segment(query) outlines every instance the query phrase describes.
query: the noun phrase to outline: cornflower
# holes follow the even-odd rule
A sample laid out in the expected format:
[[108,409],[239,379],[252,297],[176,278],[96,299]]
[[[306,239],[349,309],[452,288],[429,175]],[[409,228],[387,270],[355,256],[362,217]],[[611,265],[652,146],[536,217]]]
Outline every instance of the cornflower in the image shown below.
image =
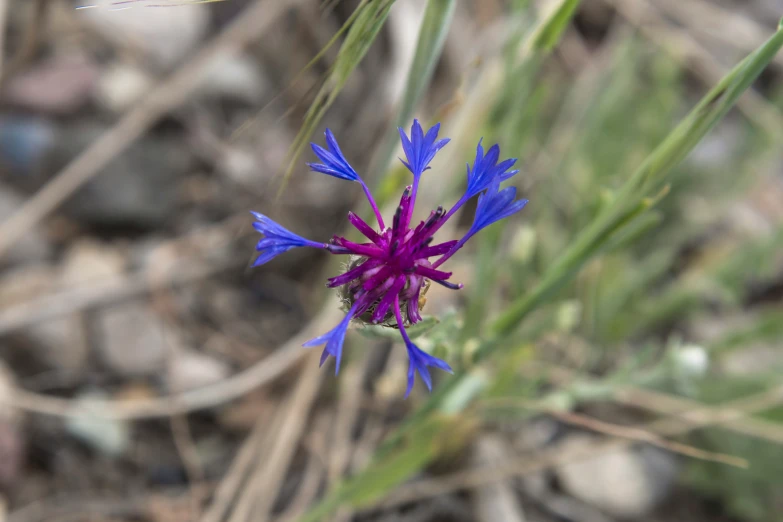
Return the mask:
[[[420,180],[438,151],[448,143],[449,139],[438,139],[439,123],[425,133],[417,119],[413,121],[409,137],[400,127],[399,132],[405,157],[402,163],[412,172],[413,182],[404,189],[390,226],[386,226],[380,211],[368,187],[344,156],[333,134],[328,128],[325,132],[326,149],[314,143],[310,146],[321,163],[308,163],[310,170],[360,184],[377,219],[377,230],[351,211],[347,219],[368,241],[357,243],[336,235],[327,243],[308,240],[289,231],[262,214],[254,212],[254,228],[264,236],[258,243],[256,249],[260,254],[252,266],[258,266],[293,248],[306,247],[324,249],[331,253],[350,256],[345,272],[328,280],[327,286],[337,288],[347,314],[334,329],[305,343],[306,347],[325,345],[320,362],[321,366],[331,356],[335,358],[335,374],[339,373],[345,336],[351,321],[398,328],[407,349],[409,365],[405,398],[410,395],[416,372],[431,392],[432,384],[429,366],[452,372],[448,364],[418,348],[409,337],[405,328],[422,320],[423,296],[431,282],[459,291],[464,285],[448,281],[453,273],[440,270],[441,265],[455,254],[471,237],[484,228],[521,210],[528,201],[524,199],[515,200],[516,187],[499,188],[501,183],[519,172],[512,169],[517,159],[509,159],[499,162],[499,145],[493,145],[485,154],[482,142],[478,143],[474,163],[467,167],[466,192],[447,212],[441,205],[424,220],[412,227],[411,221]],[[434,234],[473,196],[479,196],[472,226],[461,239],[434,244]]]

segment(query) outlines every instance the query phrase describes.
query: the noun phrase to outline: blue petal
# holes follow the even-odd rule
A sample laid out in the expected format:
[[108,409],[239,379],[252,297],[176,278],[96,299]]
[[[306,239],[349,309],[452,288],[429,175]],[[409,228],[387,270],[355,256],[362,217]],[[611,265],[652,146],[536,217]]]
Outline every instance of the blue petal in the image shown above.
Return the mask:
[[352,309],[338,325],[333,329],[325,334],[315,338],[303,344],[304,347],[311,347],[326,344],[325,348],[322,354],[320,363],[322,366],[329,356],[334,356],[336,361],[335,368],[335,376],[339,373],[340,366],[345,335],[351,319],[353,315],[354,309]]
[[254,229],[265,236],[256,244],[256,250],[260,252],[259,256],[254,262],[252,266],[256,267],[264,264],[278,255],[294,248],[303,247],[325,248],[324,244],[308,240],[289,231],[266,216],[256,212],[250,212],[257,219],[253,224]]
[[467,200],[487,189],[495,180],[502,181],[507,180],[518,172],[518,170],[509,170],[518,161],[514,158],[510,158],[498,163],[500,151],[498,144],[493,145],[485,155],[481,139],[477,146],[476,157],[472,166],[468,166],[467,177],[467,189],[463,199]]
[[311,170],[333,176],[342,179],[352,181],[361,181],[358,174],[349,163],[343,154],[334,135],[330,129],[326,129],[325,134],[327,149],[311,142],[311,147],[316,156],[320,159],[322,163],[307,163]]
[[414,384],[415,373],[418,372],[422,380],[430,392],[432,389],[432,379],[428,367],[432,366],[453,374],[453,372],[449,365],[444,361],[428,354],[420,349],[411,342],[406,342],[406,346],[408,351],[409,360],[408,379],[405,398],[409,396]]
[[407,160],[400,160],[416,177],[420,175],[429,168],[429,164],[439,150],[443,148],[450,140],[448,139],[443,139],[436,141],[440,126],[439,122],[431,128],[425,134],[421,125],[418,120],[414,120],[410,132],[410,138],[402,128],[398,128],[402,146]]
[[513,200],[516,195],[516,187],[508,187],[502,190],[499,189],[501,178],[496,178],[489,186],[484,194],[480,194],[478,202],[473,224],[468,235],[473,235],[482,229],[521,210],[528,203],[527,199]]

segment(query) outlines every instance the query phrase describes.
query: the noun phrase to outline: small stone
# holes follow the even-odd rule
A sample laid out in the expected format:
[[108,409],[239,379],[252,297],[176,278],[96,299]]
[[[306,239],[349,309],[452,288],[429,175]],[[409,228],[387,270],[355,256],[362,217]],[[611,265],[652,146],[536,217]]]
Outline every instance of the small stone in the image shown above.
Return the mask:
[[208,7],[203,5],[180,5],[175,8],[159,8],[145,7],[143,3],[128,9],[111,9],[112,0],[91,0],[90,4],[97,5],[93,8],[79,11],[79,16],[104,36],[122,48],[131,48],[141,52],[149,58],[155,66],[167,69],[173,67],[187,56],[196,45],[200,43],[209,27],[210,17]]
[[95,93],[98,103],[112,112],[123,112],[144,95],[153,87],[153,80],[148,75],[138,68],[128,65],[119,64],[108,67],[102,74]]
[[125,257],[119,250],[92,240],[81,240],[69,249],[66,255],[61,276],[61,286],[68,287],[89,284],[98,281],[120,277],[125,269]]
[[265,81],[258,69],[256,62],[245,55],[228,54],[216,56],[205,72],[197,91],[200,95],[223,97],[252,104],[259,103],[266,89]]
[[[508,480],[492,483],[475,488],[473,495],[477,520],[481,522],[493,522],[497,521],[510,522],[525,522],[525,515],[509,478]],[[479,437],[475,444],[473,458],[475,466],[484,467],[496,466],[509,459],[513,455],[513,451],[503,439],[494,435],[486,434]]]
[[71,114],[79,110],[88,102],[97,83],[98,73],[96,65],[85,58],[77,55],[67,55],[56,57],[35,65],[10,79],[3,90],[3,98],[5,102],[30,110],[59,115]]
[[169,374],[170,379],[169,386],[173,392],[180,392],[203,387],[222,381],[230,375],[231,371],[228,365],[212,357],[192,351],[186,350],[177,354],[173,360]]
[[[572,462],[559,467],[555,471],[561,485],[566,492],[580,500],[592,505],[613,516],[636,519],[649,513],[668,497],[675,483],[678,472],[677,462],[671,454],[651,447],[642,447],[638,449],[622,447],[611,451],[587,458],[580,457]],[[594,444],[596,439],[588,435],[575,434],[568,437],[563,444],[563,452],[586,450]]]
[[104,308],[96,313],[96,328],[99,339],[99,348],[103,362],[111,370],[123,377],[140,377],[161,375],[164,371],[168,347],[160,321],[149,308],[140,303],[131,302]]
[[[150,136],[135,143],[124,152],[113,159],[111,163],[76,192],[63,206],[66,214],[85,224],[101,228],[112,227],[128,227],[136,229],[152,229],[161,227],[176,214],[179,195],[178,181],[189,169],[191,156],[182,140],[168,136]],[[102,136],[106,130],[104,126],[93,122],[73,126],[67,133],[63,133],[60,140],[48,156],[45,167],[48,172],[54,173],[65,167],[78,154]]]
[[[121,455],[127,450],[130,440],[130,428],[126,422],[110,419],[87,416],[69,417],[65,424],[69,433],[95,449],[109,456],[115,457]],[[76,404],[87,406],[96,401],[104,401],[109,398],[105,394],[97,392],[87,392],[76,397]]]
[[258,158],[255,152],[238,146],[227,145],[222,149],[218,159],[217,168],[223,173],[231,179],[243,185],[252,186],[256,183],[259,169],[259,163]]
[[[14,337],[42,363],[50,368],[67,372],[80,372],[86,364],[88,351],[84,327],[77,313],[39,322],[14,333]],[[10,308],[18,304],[25,303],[59,292],[59,272],[50,266],[40,265],[20,266],[7,271],[0,280],[0,303]]]
[[[27,115],[13,116],[0,117],[0,163],[13,174],[23,177],[37,174],[47,153],[54,143],[57,135],[57,128],[46,118],[26,116]],[[10,189],[2,188],[0,192],[0,198],[3,192]],[[4,205],[0,203],[0,210]]]

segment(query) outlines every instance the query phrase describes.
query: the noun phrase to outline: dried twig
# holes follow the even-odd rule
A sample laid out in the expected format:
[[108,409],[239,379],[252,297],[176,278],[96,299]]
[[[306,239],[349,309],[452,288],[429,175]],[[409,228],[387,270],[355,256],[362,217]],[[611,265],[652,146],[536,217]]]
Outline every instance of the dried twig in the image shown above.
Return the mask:
[[311,406],[316,397],[324,374],[316,363],[317,353],[312,352],[293,393],[286,406],[280,430],[265,459],[264,467],[258,469],[255,475],[245,488],[238,500],[234,511],[228,521],[233,522],[264,521],[268,519],[275,500],[282,485],[307,421]]
[[[80,286],[11,306],[0,308],[0,335],[87,309],[118,302],[167,287],[178,286],[201,280],[238,265],[236,261],[228,258],[212,261],[207,260],[210,254],[223,248],[232,240],[246,223],[247,217],[243,215],[233,217],[213,225],[192,231],[185,235],[170,240],[158,246],[151,256],[155,256],[158,252],[175,252],[179,254],[160,275],[153,277],[162,267],[151,266],[134,274],[104,280],[99,283]],[[201,255],[191,253],[194,249]]]
[[656,433],[639,426],[625,426],[607,422],[584,415],[567,411],[553,410],[545,403],[533,401],[526,401],[513,397],[500,397],[484,401],[482,405],[492,407],[520,407],[551,416],[565,423],[577,426],[610,436],[647,443],[682,455],[698,459],[717,462],[738,467],[746,468],[748,464],[746,460],[738,457],[707,451],[685,444],[668,440]]
[[[26,65],[29,60],[34,56],[41,43],[41,36],[45,31],[43,30],[50,5],[49,0],[33,0],[33,4],[31,16],[23,30],[22,40],[15,53],[3,66],[0,76],[0,87],[10,78]],[[0,45],[0,52],[5,50]],[[7,3],[7,0],[3,0],[3,4]],[[1,52],[0,56],[4,56]]]
[[[739,434],[756,437],[774,442],[783,444],[783,429],[776,423],[758,418],[753,418],[743,411],[737,411],[729,412],[723,408],[707,408],[701,403],[659,392],[631,386],[625,386],[614,391],[611,400],[641,408],[648,409],[671,417],[675,417],[685,421],[689,419],[703,419],[707,416],[714,415],[719,415],[721,420],[712,423]],[[547,364],[544,369],[549,379],[564,386],[571,385],[576,377],[575,372],[565,367]],[[783,389],[775,388],[761,396],[773,406],[778,403],[783,403]],[[753,400],[759,400],[759,396],[754,396]],[[590,385],[591,381],[587,379],[586,384]],[[751,404],[751,409],[755,408],[755,404]]]
[[[257,419],[252,431],[242,445],[229,470],[223,478],[214,495],[212,503],[202,517],[200,522],[218,522],[224,518],[234,500],[236,494],[240,489],[247,476],[251,473],[258,461],[258,457],[262,451],[264,439],[269,432],[274,429],[274,425],[270,426],[270,416],[262,416]],[[271,417],[277,418],[279,413],[275,412]],[[281,412],[281,406],[277,409]]]
[[8,6],[9,0],[0,0],[0,78],[2,78],[3,72],[4,58],[5,48],[4,44],[5,40]]
[[270,382],[299,362],[308,352],[301,347],[302,343],[330,329],[340,318],[341,310],[331,307],[327,307],[300,332],[271,355],[248,368],[219,383],[174,395],[147,400],[130,402],[116,401],[103,401],[86,404],[16,389],[9,400],[8,405],[35,413],[64,417],[85,416],[93,416],[126,420],[164,417],[217,406],[237,398],[260,386]]
[[[703,46],[686,31],[678,29],[665,21],[659,11],[659,6],[648,0],[603,0],[616,8],[619,13],[630,22],[638,27],[643,34],[682,63],[690,66],[711,85],[720,80],[725,74],[725,69]],[[749,89],[738,100],[737,107],[747,118],[771,134],[778,136],[783,134],[783,127],[779,120],[779,111],[760,95]]]
[[[591,458],[614,451],[632,444],[633,440],[615,438],[600,442],[588,447],[582,447],[564,450],[559,447],[544,450],[535,455],[526,454],[490,467],[469,469],[439,478],[415,481],[402,486],[382,503],[383,508],[445,494],[458,490],[474,488],[511,477],[527,474],[572,462]],[[720,424],[769,409],[780,403],[783,386],[751,397],[733,401],[717,407],[703,407],[697,412],[690,413],[688,423],[676,418],[663,418],[644,425],[639,428],[663,436],[672,436],[686,434],[694,430]],[[712,411],[713,415],[704,415],[708,411]]]
[[632,426],[624,426],[606,422],[573,412],[557,412],[549,411],[548,414],[566,423],[578,426],[600,433],[616,437],[643,442],[686,456],[701,460],[712,461],[746,469],[748,465],[747,460],[739,457],[704,450],[682,443],[665,439],[659,435],[641,428]]
[[[658,392],[637,388],[625,388],[617,392],[612,400],[626,404],[654,411],[660,414],[676,417],[688,416],[688,411],[692,417],[702,406],[698,402]],[[758,438],[779,444],[783,444],[783,427],[778,423],[744,415],[722,423],[721,427],[739,434]],[[782,396],[778,402],[783,402]]]
[[276,518],[276,522],[293,522],[303,515],[318,493],[326,468],[323,457],[329,453],[329,445],[327,440],[333,415],[333,411],[322,411],[313,423],[308,446],[309,454],[308,461],[294,498],[290,501],[285,511]]

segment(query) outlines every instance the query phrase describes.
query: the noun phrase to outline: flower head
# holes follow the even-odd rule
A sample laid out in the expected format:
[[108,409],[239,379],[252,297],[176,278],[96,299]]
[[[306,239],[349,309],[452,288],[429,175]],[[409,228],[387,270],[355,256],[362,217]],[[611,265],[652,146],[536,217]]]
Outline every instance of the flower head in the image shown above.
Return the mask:
[[354,181],[361,181],[359,175],[348,162],[340,149],[336,140],[331,130],[326,128],[325,135],[328,150],[312,142],[311,147],[316,156],[323,162],[321,163],[308,163],[307,165],[314,171],[322,173],[345,180]]
[[480,140],[477,146],[477,151],[475,160],[472,167],[468,166],[467,175],[467,189],[464,198],[469,199],[488,188],[491,183],[496,180],[500,181],[504,181],[516,174],[519,170],[509,170],[517,160],[513,158],[504,160],[498,164],[499,152],[499,145],[493,145],[485,156],[482,145]]
[[448,143],[451,139],[443,139],[436,141],[440,126],[440,124],[437,124],[428,130],[425,134],[418,120],[414,120],[410,133],[410,137],[408,137],[402,128],[398,128],[403,148],[407,161],[401,160],[406,167],[417,177],[430,167],[428,166],[438,151]]
[[[313,150],[322,163],[309,164],[312,170],[361,184],[380,224],[377,230],[351,211],[347,221],[366,238],[359,243],[337,235],[327,243],[318,243],[301,238],[260,214],[254,213],[258,221],[253,226],[265,236],[256,247],[262,253],[256,262],[256,266],[291,248],[308,246],[350,256],[344,272],[329,279],[327,285],[336,288],[348,314],[333,330],[307,342],[305,346],[326,345],[321,360],[322,365],[331,355],[336,359],[335,372],[339,371],[346,332],[351,321],[382,325],[399,329],[409,357],[407,396],[411,390],[417,373],[428,388],[432,386],[430,367],[452,372],[447,363],[426,353],[415,345],[408,336],[405,328],[422,320],[421,311],[424,305],[424,295],[432,282],[456,290],[462,289],[462,284],[450,281],[452,273],[438,268],[480,230],[518,211],[526,204],[526,200],[514,200],[516,189],[511,187],[500,190],[500,183],[518,172],[509,170],[516,160],[510,159],[499,162],[499,147],[495,144],[485,155],[480,141],[472,169],[468,169],[468,180],[466,194],[448,210],[438,206],[425,220],[413,225],[411,219],[420,177],[436,154],[449,140],[437,140],[439,124],[425,132],[415,119],[409,137],[400,128],[400,136],[407,161],[402,161],[412,172],[414,180],[403,192],[390,226],[386,226],[370,191],[342,154],[331,131],[325,131],[327,150],[313,143]],[[462,239],[437,242],[433,238],[443,224],[467,201],[476,194],[480,194],[473,225]]]

